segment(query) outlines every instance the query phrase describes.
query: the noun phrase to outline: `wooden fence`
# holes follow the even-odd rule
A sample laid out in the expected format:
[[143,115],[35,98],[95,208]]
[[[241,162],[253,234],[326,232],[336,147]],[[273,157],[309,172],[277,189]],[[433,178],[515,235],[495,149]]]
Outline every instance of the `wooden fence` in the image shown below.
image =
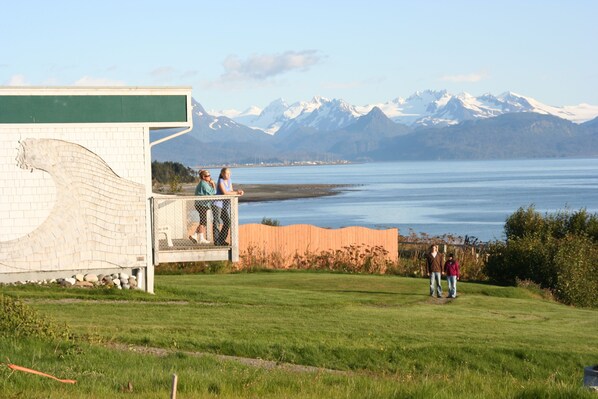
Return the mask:
[[275,254],[290,262],[296,254],[302,255],[306,253],[318,254],[324,251],[341,250],[345,247],[354,246],[360,246],[365,248],[382,247],[388,252],[387,259],[392,262],[398,262],[398,232],[397,228],[382,230],[378,230],[361,227],[347,227],[339,229],[327,229],[309,225],[272,226],[261,224],[247,224],[239,226],[239,252],[241,256],[245,253],[258,251],[267,255]]

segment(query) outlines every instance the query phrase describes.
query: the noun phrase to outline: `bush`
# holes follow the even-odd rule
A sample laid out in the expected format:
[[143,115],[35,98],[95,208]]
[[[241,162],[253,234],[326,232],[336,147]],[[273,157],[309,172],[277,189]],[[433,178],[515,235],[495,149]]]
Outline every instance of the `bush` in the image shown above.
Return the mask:
[[152,177],[153,181],[163,184],[169,184],[176,178],[179,183],[192,183],[197,179],[198,172],[177,162],[169,162],[171,161],[163,162],[153,161],[151,165]]
[[297,254],[291,259],[286,259],[279,253],[267,253],[261,248],[251,246],[240,255],[239,270],[248,271],[278,269],[320,270],[340,272],[378,274],[383,274],[394,270],[397,266],[387,259],[388,252],[381,246],[370,247],[363,245],[350,245],[338,250],[331,250],[316,252],[307,250],[302,254]]
[[528,280],[552,291],[558,300],[564,303],[579,306],[598,307],[598,267],[595,261],[598,251],[598,219],[597,215],[589,215],[585,209],[576,212],[562,211],[543,217],[531,206],[526,209],[521,208],[508,218],[505,225],[506,242],[494,242],[489,245],[489,257],[486,267],[486,274],[494,283],[515,285],[518,280]]
[[598,307],[598,264],[596,261],[598,254],[598,249],[591,239],[583,236],[578,236],[570,235],[563,239],[554,257],[555,267],[557,271],[556,282],[554,289],[554,293],[559,300],[566,304],[589,307]]
[[69,338],[70,334],[67,326],[60,326],[46,318],[42,317],[39,313],[24,304],[19,300],[0,294],[0,336],[20,338],[20,337],[53,338],[51,339],[65,338]]
[[554,287],[556,272],[552,260],[554,256],[555,247],[552,240],[543,240],[539,237],[535,236],[523,236],[525,237],[513,239],[505,243],[492,243],[489,250],[491,254],[486,265],[486,273],[491,280],[499,284],[515,285],[517,279],[522,280],[530,280],[537,283],[544,288],[550,288]]
[[510,240],[527,236],[539,236],[545,229],[545,222],[541,214],[536,211],[533,205],[531,205],[526,209],[521,207],[517,211],[507,218],[504,229],[507,240]]
[[387,259],[388,251],[380,246],[368,247],[364,245],[350,245],[338,250],[321,251],[320,253],[314,253],[306,251],[304,254],[296,254],[293,261],[294,267],[299,269],[335,271],[354,273],[381,274],[386,273],[387,269],[392,266],[392,262]]
[[155,269],[155,275],[179,275],[201,273],[213,273],[211,274],[228,273],[235,270],[234,264],[228,261],[205,261],[203,262],[190,262],[168,263],[160,264]]
[[271,226],[276,226],[274,227],[280,226],[280,222],[276,219],[269,218],[263,217],[261,223],[261,224]]

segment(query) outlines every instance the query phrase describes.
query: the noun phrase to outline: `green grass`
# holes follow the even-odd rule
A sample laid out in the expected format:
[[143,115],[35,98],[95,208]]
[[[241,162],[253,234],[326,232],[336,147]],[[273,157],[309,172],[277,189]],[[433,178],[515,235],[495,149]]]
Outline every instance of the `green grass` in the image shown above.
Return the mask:
[[[179,397],[332,398],[429,398],[545,398],[596,397],[582,387],[583,367],[598,362],[598,311],[568,307],[542,298],[526,289],[459,282],[460,298],[447,302],[428,298],[428,280],[386,276],[291,272],[239,274],[156,276],[156,294],[104,290],[52,289],[40,287],[2,287],[5,295],[17,296],[44,315],[69,326],[70,330],[87,341],[54,344],[41,340],[0,340],[1,354],[14,363],[79,381],[76,386],[64,386],[52,380],[0,369],[6,397],[167,397],[173,372],[179,376]],[[218,354],[262,359],[341,371],[315,373],[253,367],[217,358]],[[104,345],[110,342],[170,349],[167,357],[113,350]],[[132,380],[134,392],[121,393],[119,388]]]

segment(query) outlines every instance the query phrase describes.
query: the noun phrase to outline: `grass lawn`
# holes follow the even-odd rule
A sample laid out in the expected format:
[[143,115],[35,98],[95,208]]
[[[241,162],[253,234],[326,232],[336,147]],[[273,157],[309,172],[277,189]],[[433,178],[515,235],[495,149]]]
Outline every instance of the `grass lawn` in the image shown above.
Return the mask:
[[[102,397],[168,398],[173,372],[179,376],[178,398],[323,398],[537,398],[597,397],[582,387],[583,366],[598,364],[598,311],[573,308],[539,298],[526,289],[459,282],[459,298],[451,300],[429,298],[427,280],[387,276],[332,274],[308,272],[267,272],[244,274],[156,276],[156,295],[134,292],[33,287],[3,287],[1,293],[17,296],[44,315],[65,324],[79,336],[89,338],[75,343],[51,343],[39,340],[0,339],[3,360],[78,381],[76,385],[63,385],[49,379],[0,369],[5,397],[83,398]],[[225,355],[274,361],[282,367],[270,367],[272,363],[248,364],[216,355]],[[127,344],[132,351],[115,350],[113,343]],[[146,354],[140,347],[168,349]],[[287,363],[318,368],[290,367]],[[134,391],[126,392],[129,380]]]

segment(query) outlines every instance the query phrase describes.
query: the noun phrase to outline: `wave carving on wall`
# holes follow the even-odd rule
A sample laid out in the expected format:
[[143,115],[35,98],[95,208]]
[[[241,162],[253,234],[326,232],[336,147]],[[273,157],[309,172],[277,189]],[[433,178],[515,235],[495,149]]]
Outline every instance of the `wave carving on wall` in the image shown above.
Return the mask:
[[0,273],[99,269],[127,267],[141,267],[146,265],[146,208],[145,187],[141,184],[119,177],[100,156],[80,145],[62,140],[28,138],[20,141],[17,164],[20,168],[45,171],[51,176],[56,188],[56,201],[49,215],[36,229],[21,237],[7,241],[0,241]]

